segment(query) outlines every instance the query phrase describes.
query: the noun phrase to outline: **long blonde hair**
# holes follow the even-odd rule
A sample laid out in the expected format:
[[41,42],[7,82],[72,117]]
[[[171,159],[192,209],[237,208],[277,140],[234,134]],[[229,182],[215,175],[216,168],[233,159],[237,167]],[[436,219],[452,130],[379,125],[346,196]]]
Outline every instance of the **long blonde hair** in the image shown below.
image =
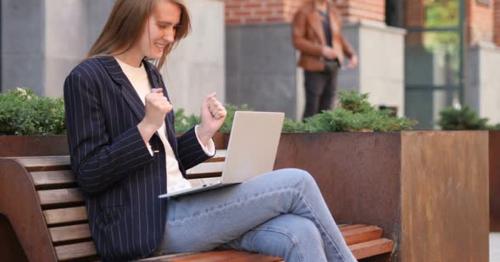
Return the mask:
[[[158,0],[117,0],[107,21],[100,35],[87,54],[87,58],[102,55],[110,55],[117,52],[123,53],[130,49],[140,38],[148,19],[154,10],[155,5]],[[179,24],[177,27],[174,42],[170,44],[165,48],[161,58],[156,61],[156,66],[159,70],[165,62],[167,56],[178,42],[183,38],[187,36],[190,30],[190,18],[186,7],[182,0],[167,0],[178,5],[181,10],[181,15]]]

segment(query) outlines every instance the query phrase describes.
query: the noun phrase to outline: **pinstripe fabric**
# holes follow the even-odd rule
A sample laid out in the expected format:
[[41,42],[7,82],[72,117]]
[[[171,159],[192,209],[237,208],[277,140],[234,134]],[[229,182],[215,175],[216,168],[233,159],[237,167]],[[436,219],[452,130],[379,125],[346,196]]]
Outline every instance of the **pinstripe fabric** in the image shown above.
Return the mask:
[[[85,196],[92,236],[99,253],[104,260],[127,260],[146,256],[152,253],[160,243],[165,229],[166,209],[166,201],[158,199],[158,195],[166,192],[165,150],[159,137],[156,133],[150,140],[151,147],[159,152],[151,156],[139,132],[137,125],[145,115],[144,105],[114,58],[109,56],[103,56],[85,60],[70,73],[64,84],[64,96],[66,112],[66,122],[72,169]],[[167,137],[178,160],[181,171],[185,177],[185,170],[209,158],[198,142],[193,128],[180,138],[175,138],[174,115],[171,111],[166,117]],[[146,69],[152,87],[162,87],[168,97],[161,75],[151,63],[145,62]]]

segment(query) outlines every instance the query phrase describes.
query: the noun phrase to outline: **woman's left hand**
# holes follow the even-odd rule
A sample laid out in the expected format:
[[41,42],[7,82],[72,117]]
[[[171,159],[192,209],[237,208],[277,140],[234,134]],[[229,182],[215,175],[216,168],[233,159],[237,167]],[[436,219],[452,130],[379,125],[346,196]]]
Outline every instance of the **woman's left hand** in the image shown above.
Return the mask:
[[227,113],[225,107],[218,101],[216,97],[216,93],[212,93],[205,98],[202,105],[201,110],[201,123],[198,129],[198,135],[201,141],[207,146],[208,142],[221,127],[226,117]]

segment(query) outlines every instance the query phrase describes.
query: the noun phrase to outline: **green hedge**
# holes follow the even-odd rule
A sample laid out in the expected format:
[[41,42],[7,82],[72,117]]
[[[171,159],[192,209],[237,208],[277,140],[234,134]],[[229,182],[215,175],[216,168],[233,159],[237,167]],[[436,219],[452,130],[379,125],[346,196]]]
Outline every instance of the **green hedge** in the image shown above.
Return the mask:
[[28,89],[16,88],[16,89],[0,94],[0,135],[59,135],[65,133],[64,112],[64,107],[63,100],[59,98],[53,98],[37,96],[33,91]]
[[[364,131],[387,132],[409,130],[415,125],[416,121],[396,117],[389,111],[377,109],[368,103],[368,95],[354,92],[340,92],[340,107],[331,111],[325,111],[303,121],[296,121],[289,119],[284,120],[283,132],[288,133],[341,132]],[[17,89],[0,94],[0,135],[59,135],[65,133],[64,112],[63,99],[37,96],[34,92],[28,89],[17,88]],[[200,117],[193,115],[187,115],[183,109],[177,109],[175,115],[175,129],[181,134],[200,122]],[[225,105],[228,113],[220,132],[226,133],[230,131],[234,117],[234,113],[239,110],[252,110],[247,106]]]
[[389,110],[379,110],[372,106],[368,101],[368,94],[361,94],[351,91],[344,91],[339,94],[340,104],[339,108],[317,114],[309,118],[305,119],[304,123],[299,123],[291,121],[286,121],[284,132],[348,132],[359,131],[390,132],[409,130],[413,128],[417,122],[406,118],[400,118],[396,116]]
[[[361,94],[354,92],[340,92],[340,108],[330,111],[325,111],[307,119],[303,122],[289,119],[285,119],[283,129],[283,133],[304,133],[327,132],[345,132],[362,131],[391,132],[413,129],[411,128],[416,125],[416,121],[405,118],[400,118],[393,116],[391,111],[387,110],[379,110],[368,103],[368,94]],[[225,105],[228,113],[225,121],[221,129],[221,133],[229,133],[236,110],[251,110],[248,106],[244,105],[243,106]],[[183,124],[175,127],[178,132],[185,131],[195,124],[200,122],[198,117],[195,121],[188,121],[185,119],[195,119],[195,116],[185,116],[183,111],[178,110],[176,116],[176,124],[178,119],[182,119]]]
[[440,118],[438,123],[442,130],[500,130],[500,124],[495,125],[491,125],[488,123],[489,119],[487,118],[482,118],[473,110],[469,106],[465,106],[461,108],[456,108],[450,107],[443,109],[440,113]]

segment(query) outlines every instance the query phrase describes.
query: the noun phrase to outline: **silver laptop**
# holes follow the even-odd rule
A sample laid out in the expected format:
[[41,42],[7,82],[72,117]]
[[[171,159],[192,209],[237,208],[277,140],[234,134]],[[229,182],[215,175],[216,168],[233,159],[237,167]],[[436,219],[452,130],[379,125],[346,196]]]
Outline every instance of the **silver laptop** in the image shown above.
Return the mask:
[[284,119],[284,113],[243,111],[237,111],[235,113],[223,169],[221,177],[213,179],[208,183],[202,183],[197,186],[161,195],[158,198],[163,198],[172,197],[204,191],[240,183],[262,174],[272,171],[274,164]]

